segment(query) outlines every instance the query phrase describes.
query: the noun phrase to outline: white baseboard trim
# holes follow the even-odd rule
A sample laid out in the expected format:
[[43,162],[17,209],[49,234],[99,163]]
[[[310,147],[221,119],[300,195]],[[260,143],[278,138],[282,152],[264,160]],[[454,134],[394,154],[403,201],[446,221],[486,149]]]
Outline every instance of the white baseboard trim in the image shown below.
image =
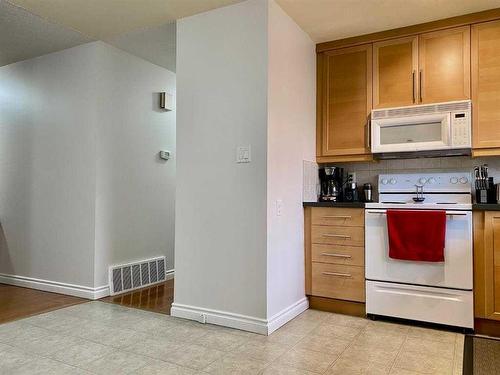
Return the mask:
[[175,269],[170,269],[172,270],[167,270],[166,273],[166,280],[169,280],[174,278],[175,273]]
[[276,330],[309,308],[309,302],[306,296],[300,300],[286,308],[282,310],[273,316],[269,319],[267,324],[268,330],[268,335],[269,335]]
[[0,283],[45,291],[68,295],[94,300],[105,297],[109,295],[109,286],[106,285],[95,288],[84,286],[53,281],[15,275],[4,274],[0,274]]
[[307,298],[305,297],[276,314],[268,320],[244,315],[221,311],[180,304],[173,302],[171,310],[171,315],[177,317],[197,321],[201,323],[208,323],[242,330],[264,335],[268,335],[288,322],[304,311],[308,309],[309,305]]
[[197,321],[201,323],[208,323],[242,330],[260,334],[267,335],[267,320],[249,316],[209,309],[180,304],[173,302],[171,310],[171,315],[177,317]]

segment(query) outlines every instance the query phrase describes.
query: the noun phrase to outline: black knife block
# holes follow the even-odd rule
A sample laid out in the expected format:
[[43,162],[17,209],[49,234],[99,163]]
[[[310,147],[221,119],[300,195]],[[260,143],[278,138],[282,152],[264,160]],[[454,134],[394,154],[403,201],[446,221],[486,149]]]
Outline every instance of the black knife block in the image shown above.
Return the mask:
[[496,189],[494,184],[493,186],[491,186],[487,189],[475,189],[476,195],[475,194],[476,203],[482,203],[480,204],[489,203],[495,204],[497,203],[496,198]]

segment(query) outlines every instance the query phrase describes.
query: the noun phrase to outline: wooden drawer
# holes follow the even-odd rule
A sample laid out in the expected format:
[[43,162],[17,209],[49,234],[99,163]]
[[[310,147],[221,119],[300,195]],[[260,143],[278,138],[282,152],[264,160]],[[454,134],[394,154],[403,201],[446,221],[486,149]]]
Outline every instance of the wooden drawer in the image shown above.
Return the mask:
[[323,225],[346,226],[355,226],[364,227],[364,209],[360,208],[340,208],[320,207],[316,207],[312,209],[312,225]]
[[321,226],[313,225],[311,232],[311,242],[314,244],[333,244],[351,246],[364,246],[364,227],[325,226]]
[[312,262],[312,295],[315,296],[341,299],[361,302],[365,302],[365,282],[364,267],[318,263]]
[[312,261],[326,263],[364,267],[364,247],[347,246],[324,244],[312,244]]

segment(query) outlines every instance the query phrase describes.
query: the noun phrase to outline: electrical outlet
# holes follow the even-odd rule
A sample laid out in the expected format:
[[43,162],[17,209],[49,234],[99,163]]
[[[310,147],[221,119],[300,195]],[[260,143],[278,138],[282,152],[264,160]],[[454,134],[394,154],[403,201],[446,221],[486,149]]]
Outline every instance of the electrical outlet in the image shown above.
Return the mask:
[[200,323],[205,324],[206,324],[206,314],[201,313],[203,314],[200,315]]
[[281,199],[277,199],[279,200],[276,200],[276,215],[278,216],[282,216],[283,206],[283,201]]
[[356,172],[348,172],[348,182],[357,182],[356,177]]

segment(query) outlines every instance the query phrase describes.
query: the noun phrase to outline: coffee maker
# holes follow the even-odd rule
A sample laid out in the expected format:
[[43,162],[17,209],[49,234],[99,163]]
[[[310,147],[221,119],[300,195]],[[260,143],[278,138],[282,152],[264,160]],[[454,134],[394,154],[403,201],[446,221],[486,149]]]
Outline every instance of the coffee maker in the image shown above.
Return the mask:
[[320,167],[319,170],[319,174],[321,189],[319,200],[327,202],[338,202],[342,200],[343,173],[343,168],[335,167]]

